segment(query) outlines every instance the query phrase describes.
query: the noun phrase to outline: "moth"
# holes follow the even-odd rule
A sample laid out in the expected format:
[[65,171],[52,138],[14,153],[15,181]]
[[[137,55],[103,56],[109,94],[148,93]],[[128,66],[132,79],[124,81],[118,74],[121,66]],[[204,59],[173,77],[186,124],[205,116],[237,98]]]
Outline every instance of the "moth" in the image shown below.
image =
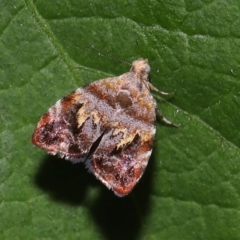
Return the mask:
[[167,124],[173,126],[177,125],[164,118],[157,106],[156,102],[150,92],[152,90],[164,95],[170,94],[157,90],[148,80],[148,75],[150,71],[150,67],[147,59],[138,59],[132,63],[130,71],[120,76],[98,80],[80,88],[59,100],[42,116],[35,129],[32,138],[32,143],[38,147],[44,149],[49,153],[71,161],[73,163],[84,162],[88,170],[95,175],[98,179],[118,196],[122,197],[130,193],[141,177],[145,170],[152,152],[154,139],[156,131],[156,113],[160,116],[161,120]]

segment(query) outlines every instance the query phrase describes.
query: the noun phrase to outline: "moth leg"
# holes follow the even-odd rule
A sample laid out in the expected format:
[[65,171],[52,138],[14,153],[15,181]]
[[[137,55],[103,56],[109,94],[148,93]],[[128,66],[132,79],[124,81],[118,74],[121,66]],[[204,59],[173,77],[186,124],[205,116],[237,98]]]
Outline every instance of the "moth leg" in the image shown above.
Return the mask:
[[169,95],[172,96],[175,94],[175,90],[174,92],[168,92],[170,93],[161,91],[155,87],[149,82],[147,82],[150,89],[155,91],[162,95],[169,96]]
[[[156,113],[160,118],[161,121],[167,125],[175,127],[179,127],[178,125],[172,122],[163,116],[163,115],[160,109],[158,108],[156,108]],[[155,87],[149,82],[147,82],[148,86],[150,89],[155,91],[162,95],[169,96],[169,95],[172,96],[175,94],[175,90],[174,92],[169,92],[171,93],[161,91]]]
[[160,118],[160,119],[164,124],[175,127],[179,127],[180,126],[172,122],[163,116],[163,115],[160,109],[158,108],[156,108],[156,113]]

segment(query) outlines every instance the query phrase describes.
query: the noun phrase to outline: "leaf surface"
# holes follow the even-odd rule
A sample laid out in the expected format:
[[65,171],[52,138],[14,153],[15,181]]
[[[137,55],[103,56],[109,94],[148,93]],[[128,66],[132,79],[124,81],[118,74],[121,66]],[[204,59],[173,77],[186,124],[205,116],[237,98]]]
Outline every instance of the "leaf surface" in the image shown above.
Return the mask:
[[[0,212],[1,218],[0,239],[110,239],[203,240],[229,240],[240,239],[240,153],[239,112],[240,98],[240,83],[239,79],[240,47],[240,4],[238,0],[170,1],[91,1],[1,0],[0,5],[0,143]],[[163,91],[176,91],[175,98],[164,100],[154,93],[159,106],[167,118],[181,125],[177,130],[157,122],[157,131],[153,153],[145,173],[133,192],[125,198],[118,198],[87,172],[83,164],[76,164],[48,155],[43,151],[33,147],[30,142],[32,133],[37,122],[42,114],[59,99],[77,88],[98,79],[119,75],[128,71],[131,67],[85,48],[85,45],[92,45],[101,51],[131,63],[140,57],[148,58],[151,68],[151,83]]]

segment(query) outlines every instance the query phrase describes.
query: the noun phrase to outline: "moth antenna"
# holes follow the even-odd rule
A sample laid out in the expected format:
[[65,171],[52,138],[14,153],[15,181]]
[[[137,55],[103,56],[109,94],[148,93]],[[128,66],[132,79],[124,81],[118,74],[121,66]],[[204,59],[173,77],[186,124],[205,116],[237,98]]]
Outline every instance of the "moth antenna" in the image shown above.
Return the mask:
[[128,62],[121,59],[117,58],[110,54],[99,50],[94,47],[91,45],[85,45],[85,48],[87,48],[95,51],[101,54],[110,58],[111,59],[116,60],[114,61],[118,61],[120,62],[131,66],[131,63]]

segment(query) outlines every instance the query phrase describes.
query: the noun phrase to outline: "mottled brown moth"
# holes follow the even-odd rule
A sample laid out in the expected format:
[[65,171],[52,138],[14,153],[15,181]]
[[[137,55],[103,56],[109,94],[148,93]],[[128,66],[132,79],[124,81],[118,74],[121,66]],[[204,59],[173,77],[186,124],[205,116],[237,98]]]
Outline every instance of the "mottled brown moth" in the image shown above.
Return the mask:
[[132,63],[130,71],[120,76],[98,80],[78,89],[56,102],[41,118],[36,127],[32,137],[32,143],[37,146],[45,150],[49,153],[69,160],[74,163],[80,162],[84,162],[86,166],[97,178],[117,195],[122,196],[129,194],[141,177],[147,165],[152,152],[154,139],[156,130],[156,114],[160,115],[162,121],[169,125],[176,126],[175,124],[164,118],[157,107],[156,102],[150,92],[150,90],[154,90],[164,95],[168,95],[168,93],[162,92],[155,88],[148,80],[148,75],[150,71],[150,67],[146,59],[138,59]]

